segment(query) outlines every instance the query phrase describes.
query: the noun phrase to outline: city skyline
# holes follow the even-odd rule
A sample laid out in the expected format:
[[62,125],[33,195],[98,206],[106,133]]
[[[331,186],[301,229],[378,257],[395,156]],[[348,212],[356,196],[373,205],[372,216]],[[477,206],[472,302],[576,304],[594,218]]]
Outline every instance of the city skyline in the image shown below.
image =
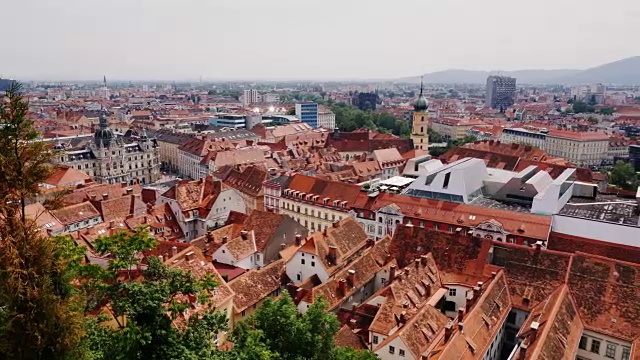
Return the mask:
[[[388,79],[450,69],[487,70],[554,69],[583,69],[639,54],[638,47],[622,36],[640,28],[633,20],[640,13],[640,4],[619,0],[613,0],[606,5],[573,1],[554,2],[543,0],[525,11],[515,11],[506,0],[494,0],[461,4],[407,1],[398,6],[372,1],[305,3],[283,0],[265,2],[251,1],[241,3],[192,1],[180,8],[174,2],[141,0],[131,4],[120,0],[101,3],[67,0],[51,3],[29,0],[4,4],[5,13],[17,15],[4,18],[6,28],[15,29],[19,36],[8,37],[0,46],[0,53],[11,55],[0,57],[0,74],[19,79],[84,80],[101,79],[104,73],[111,79],[152,80],[250,80],[315,80]],[[599,44],[606,44],[606,51],[595,51]]]

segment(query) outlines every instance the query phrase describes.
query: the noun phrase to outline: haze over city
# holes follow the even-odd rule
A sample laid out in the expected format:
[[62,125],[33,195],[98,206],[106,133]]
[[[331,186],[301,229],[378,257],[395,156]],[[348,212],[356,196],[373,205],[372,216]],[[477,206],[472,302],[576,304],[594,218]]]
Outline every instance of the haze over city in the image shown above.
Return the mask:
[[29,0],[11,2],[4,0],[0,6],[5,14],[15,14],[3,17],[3,26],[8,35],[0,44],[0,72],[1,76],[21,79],[86,80],[100,79],[104,73],[111,79],[153,80],[238,79],[378,79],[401,77],[454,68],[476,70],[554,69],[583,69],[638,54],[639,46],[625,35],[639,32],[640,2],[621,0],[602,2],[591,0],[544,0],[516,5],[506,0],[433,2],[413,0],[392,3],[378,0],[309,2],[305,1],[169,1],[165,0],[101,1],[62,0],[49,2]]

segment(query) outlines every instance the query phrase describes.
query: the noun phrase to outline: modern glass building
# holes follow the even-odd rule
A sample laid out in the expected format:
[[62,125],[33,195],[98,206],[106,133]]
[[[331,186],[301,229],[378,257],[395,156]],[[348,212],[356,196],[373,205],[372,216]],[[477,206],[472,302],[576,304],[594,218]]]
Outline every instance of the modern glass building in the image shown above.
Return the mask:
[[313,128],[317,128],[318,124],[318,103],[306,102],[304,103],[297,103],[295,108],[297,117],[300,121],[309,125]]

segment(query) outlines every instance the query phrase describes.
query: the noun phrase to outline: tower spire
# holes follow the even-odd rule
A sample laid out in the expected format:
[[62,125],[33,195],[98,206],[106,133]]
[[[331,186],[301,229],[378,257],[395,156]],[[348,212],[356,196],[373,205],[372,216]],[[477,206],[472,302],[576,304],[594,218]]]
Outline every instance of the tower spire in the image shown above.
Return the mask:
[[423,94],[423,76],[421,76],[421,80],[420,91],[420,95],[418,96],[422,96]]

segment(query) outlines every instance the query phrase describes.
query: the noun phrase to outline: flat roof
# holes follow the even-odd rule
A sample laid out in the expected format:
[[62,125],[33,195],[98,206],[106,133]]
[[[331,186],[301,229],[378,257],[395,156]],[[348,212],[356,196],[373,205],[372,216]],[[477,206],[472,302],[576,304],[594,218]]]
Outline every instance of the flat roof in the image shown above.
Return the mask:
[[640,227],[640,218],[637,210],[639,205],[635,199],[620,198],[614,195],[606,195],[600,194],[595,199],[575,197],[572,197],[566,205],[560,210],[559,215],[563,215],[604,222]]
[[416,179],[400,176],[395,176],[393,177],[388,179],[380,182],[380,185],[395,186],[402,187],[411,184],[412,182],[416,180]]

